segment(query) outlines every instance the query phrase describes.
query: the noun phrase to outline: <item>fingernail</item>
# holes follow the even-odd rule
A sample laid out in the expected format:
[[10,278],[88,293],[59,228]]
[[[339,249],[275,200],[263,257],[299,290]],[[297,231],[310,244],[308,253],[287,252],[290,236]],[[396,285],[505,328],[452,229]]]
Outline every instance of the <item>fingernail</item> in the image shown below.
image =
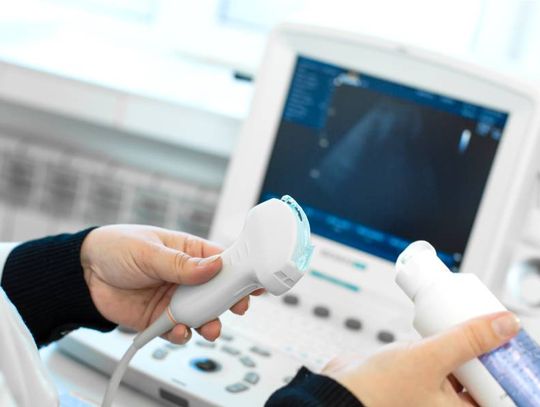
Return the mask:
[[184,334],[184,339],[187,339],[189,335],[189,331],[186,327]]
[[214,255],[206,258],[201,259],[198,264],[200,266],[206,266],[216,261],[220,258],[220,257],[219,253],[218,255]]
[[516,316],[512,314],[507,314],[496,319],[491,322],[492,327],[496,335],[503,339],[510,338],[512,337],[520,330],[521,326],[520,320]]

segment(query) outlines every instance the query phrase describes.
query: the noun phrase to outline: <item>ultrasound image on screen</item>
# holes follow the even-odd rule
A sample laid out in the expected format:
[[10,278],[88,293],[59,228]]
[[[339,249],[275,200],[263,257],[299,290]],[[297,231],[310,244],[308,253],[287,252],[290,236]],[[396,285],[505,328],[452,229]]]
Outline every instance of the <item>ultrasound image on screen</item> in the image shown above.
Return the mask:
[[420,239],[429,240],[439,251],[439,256],[450,267],[457,271],[467,243],[508,114],[490,109],[301,57],[298,61],[261,192],[260,200],[289,193],[306,209],[314,233],[393,261],[409,242]]

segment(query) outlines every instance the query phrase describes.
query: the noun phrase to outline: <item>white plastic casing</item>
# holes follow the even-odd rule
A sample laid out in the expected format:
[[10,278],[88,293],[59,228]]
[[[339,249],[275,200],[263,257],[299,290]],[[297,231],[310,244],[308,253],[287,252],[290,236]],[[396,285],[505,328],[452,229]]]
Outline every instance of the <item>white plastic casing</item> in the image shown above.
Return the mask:
[[[507,310],[479,279],[476,275],[468,273],[451,273],[441,260],[437,257],[434,248],[427,242],[419,241],[410,245],[398,258],[396,265],[396,282],[411,299],[415,303],[414,328],[424,337],[433,335],[472,318],[486,314]],[[477,358],[463,365],[453,373],[481,406],[498,407],[507,407],[516,406],[489,372]]]
[[221,271],[207,283],[196,286],[179,286],[171,300],[170,311],[176,321],[192,327],[198,327],[207,322],[216,318],[245,296],[259,288],[264,288],[271,294],[280,295],[292,288],[303,274],[297,267],[292,258],[298,241],[299,225],[295,214],[287,204],[277,199],[271,199],[254,207],[248,214],[243,230],[234,244],[222,253],[223,266]]

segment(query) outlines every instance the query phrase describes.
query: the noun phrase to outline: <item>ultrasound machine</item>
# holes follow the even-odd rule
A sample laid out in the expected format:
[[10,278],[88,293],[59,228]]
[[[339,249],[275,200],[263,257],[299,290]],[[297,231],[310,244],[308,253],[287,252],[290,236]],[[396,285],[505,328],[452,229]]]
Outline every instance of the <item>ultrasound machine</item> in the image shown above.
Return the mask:
[[[288,194],[297,199],[309,218],[316,248],[308,274],[284,297],[263,296],[252,299],[249,311],[242,318],[228,313],[222,317],[224,334],[213,344],[195,335],[188,345],[177,346],[156,338],[133,359],[124,383],[173,406],[260,406],[278,388],[288,382],[302,364],[319,371],[333,355],[351,352],[367,356],[387,343],[417,338],[411,326],[412,305],[394,283],[393,262],[408,243],[420,239],[428,240],[439,250],[438,255],[453,271],[477,273],[500,297],[505,297],[506,276],[531,213],[538,211],[538,200],[539,108],[537,96],[527,87],[449,58],[388,41],[309,25],[284,24],[273,32],[259,73],[253,105],[231,162],[210,237],[227,246],[238,235],[247,211],[258,202]],[[106,334],[81,329],[63,339],[61,350],[105,373],[110,373],[133,335],[120,329]],[[526,252],[540,257],[540,247]]]

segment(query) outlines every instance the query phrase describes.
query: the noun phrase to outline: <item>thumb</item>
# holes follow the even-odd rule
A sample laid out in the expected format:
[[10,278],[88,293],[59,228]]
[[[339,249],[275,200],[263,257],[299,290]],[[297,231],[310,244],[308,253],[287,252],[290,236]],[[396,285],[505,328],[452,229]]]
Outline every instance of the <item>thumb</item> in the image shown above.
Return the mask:
[[216,255],[204,258],[193,257],[181,251],[164,246],[159,246],[159,250],[149,259],[150,268],[155,277],[170,283],[186,285],[194,285],[201,284],[208,281],[221,270],[222,266],[221,255]]
[[431,338],[426,339],[420,343],[419,351],[430,356],[426,362],[432,364],[434,360],[439,364],[438,368],[445,377],[463,364],[488,352],[504,344],[517,334],[520,329],[519,319],[512,313],[505,311],[476,318],[463,323]]

